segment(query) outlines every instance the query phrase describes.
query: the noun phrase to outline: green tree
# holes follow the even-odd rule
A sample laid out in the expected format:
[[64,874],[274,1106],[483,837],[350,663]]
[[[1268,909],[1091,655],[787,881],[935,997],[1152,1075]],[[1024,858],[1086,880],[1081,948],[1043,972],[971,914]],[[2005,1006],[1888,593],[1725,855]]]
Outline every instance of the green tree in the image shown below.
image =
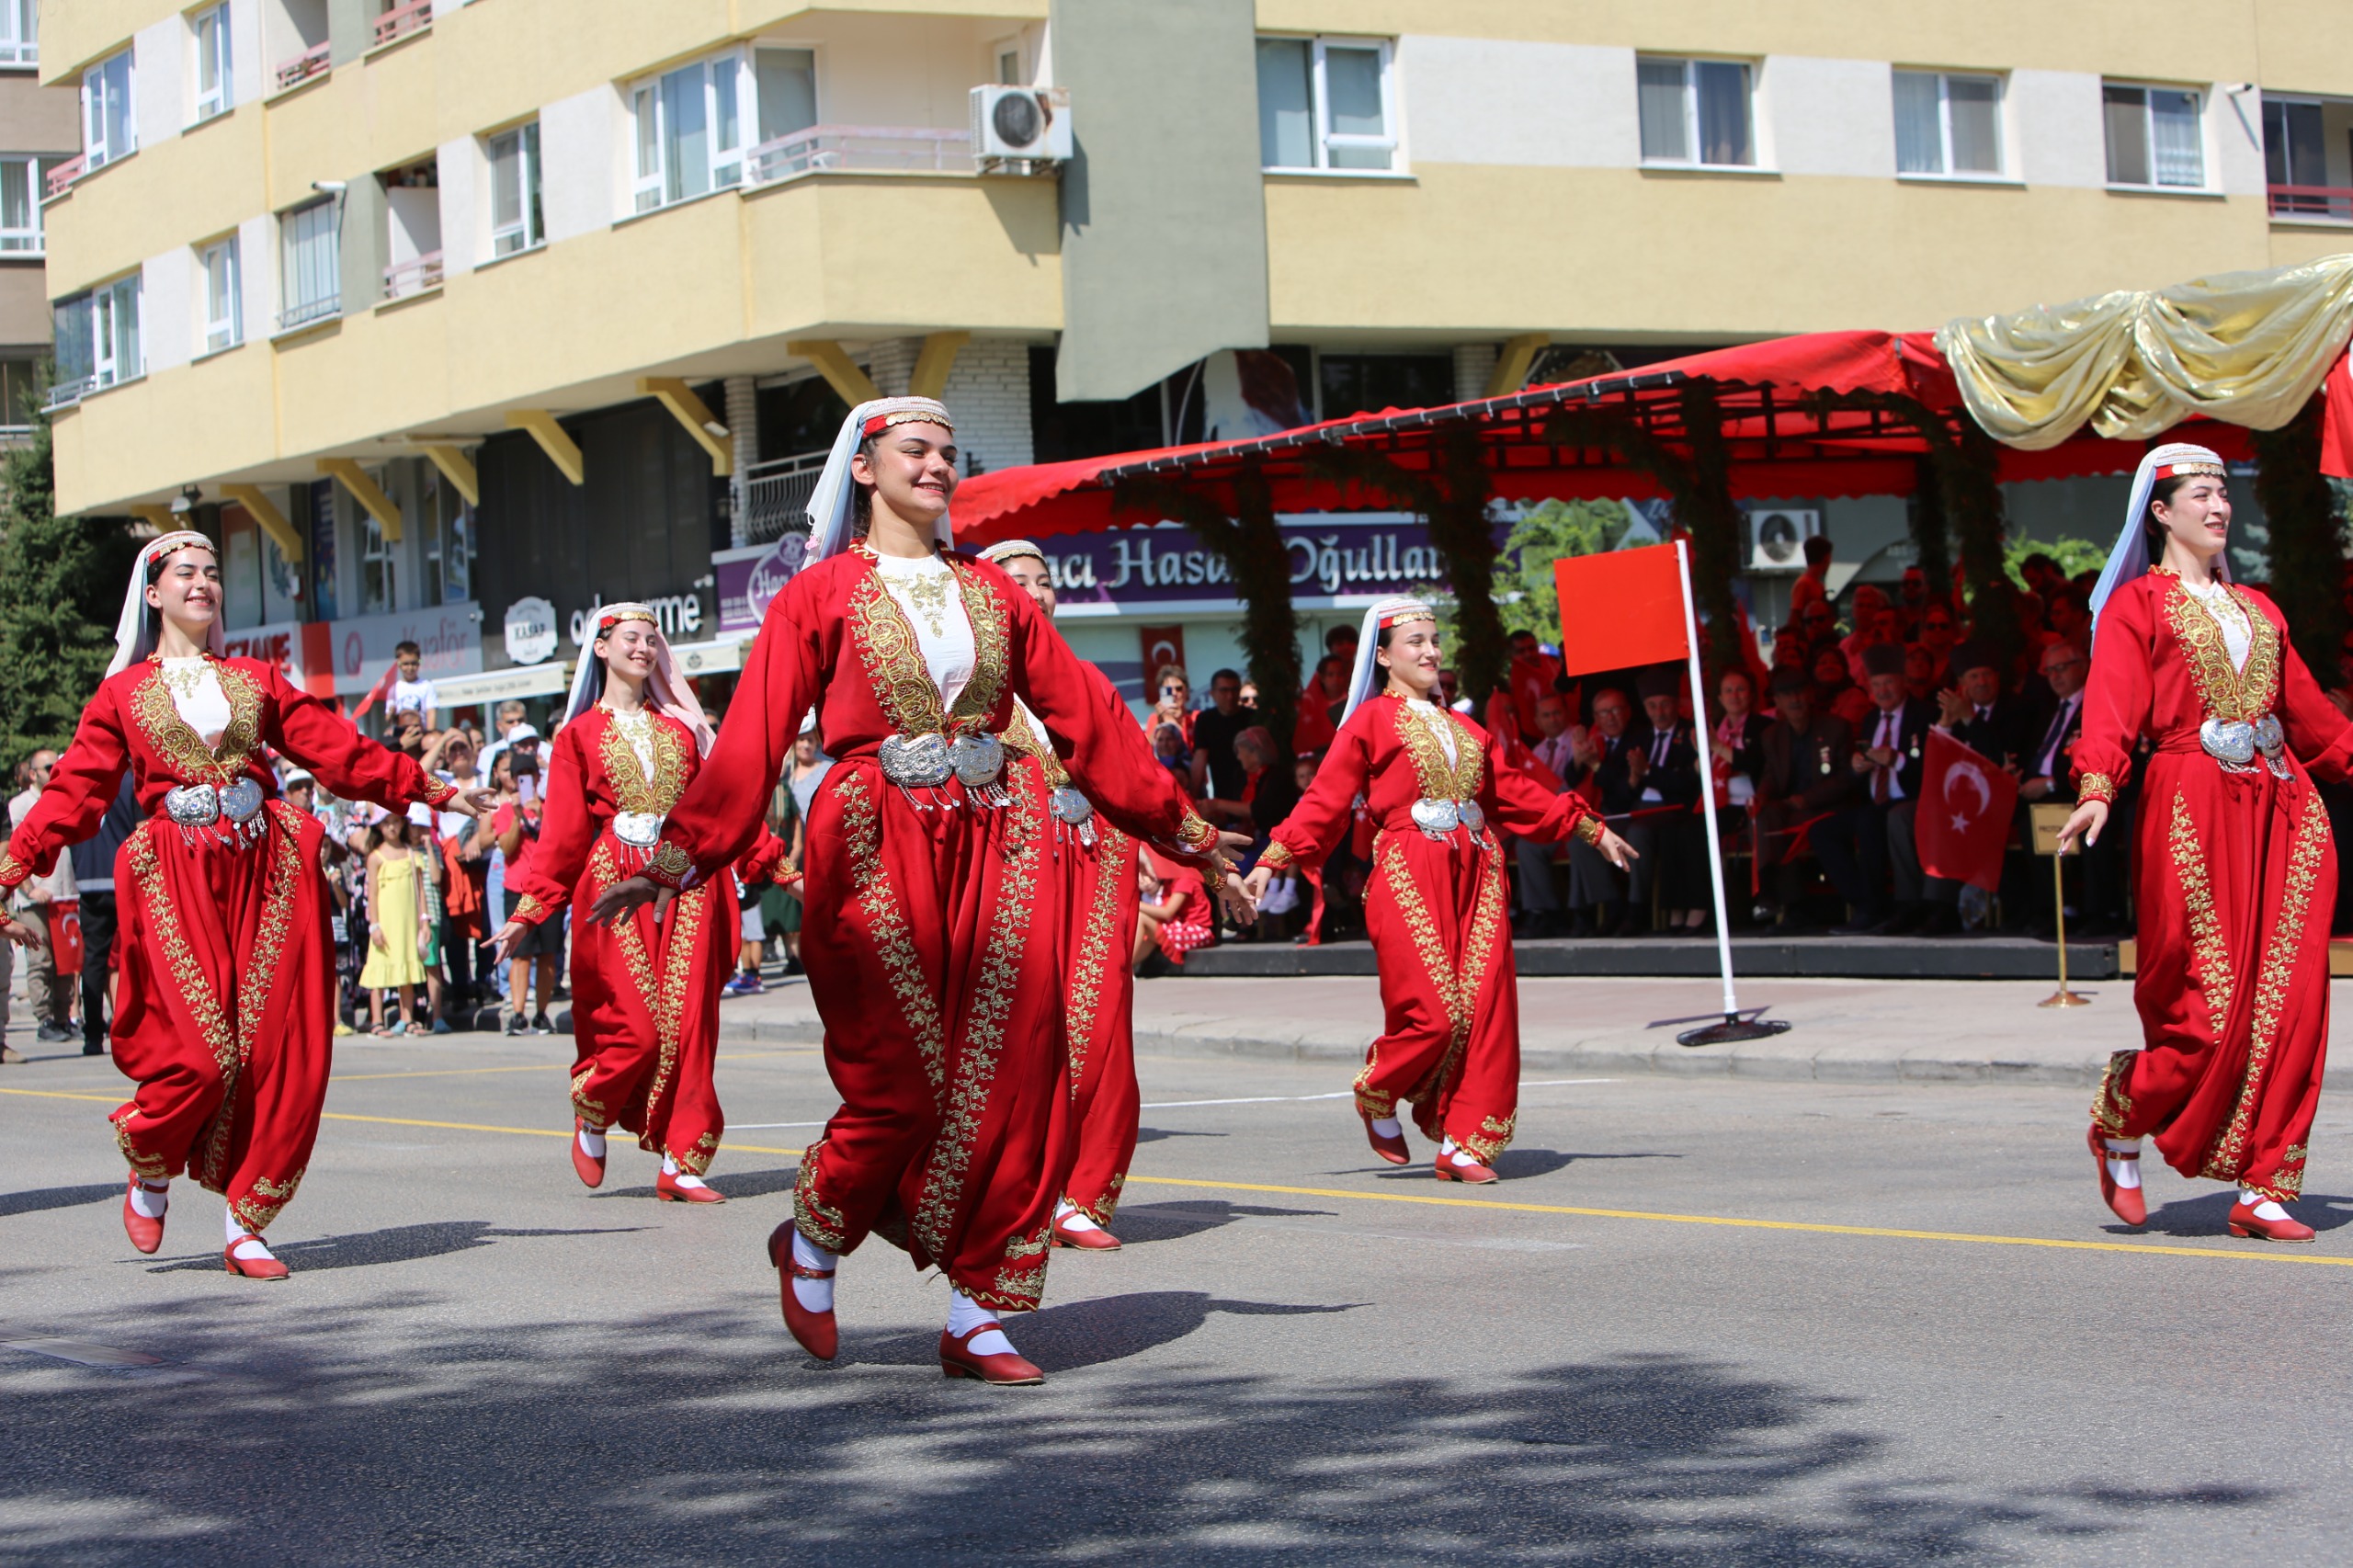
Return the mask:
[[10,768],[31,751],[65,744],[112,656],[112,627],[120,607],[120,592],[140,547],[119,520],[61,518],[54,514],[50,418],[40,407],[46,390],[37,385],[28,399],[29,440],[0,457],[0,767]]
[[2109,547],[2083,539],[2063,536],[2054,540],[2045,540],[2014,535],[2005,542],[2005,567],[2009,577],[2020,589],[2027,586],[2021,565],[2028,556],[2039,553],[2048,555],[2057,562],[2062,572],[2071,579],[2086,570],[2097,572],[2105,565]]
[[1558,643],[1562,631],[1552,563],[1561,558],[1604,553],[1615,549],[1632,525],[1629,509],[1622,501],[1550,499],[1524,512],[1503,543],[1503,557],[1494,574],[1494,595],[1506,632],[1532,631],[1545,643]]

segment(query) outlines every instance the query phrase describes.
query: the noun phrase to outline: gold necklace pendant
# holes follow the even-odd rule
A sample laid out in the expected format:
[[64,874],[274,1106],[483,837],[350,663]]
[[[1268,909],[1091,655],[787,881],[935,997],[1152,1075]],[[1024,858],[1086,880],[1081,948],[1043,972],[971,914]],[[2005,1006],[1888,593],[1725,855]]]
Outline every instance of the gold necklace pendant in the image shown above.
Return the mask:
[[946,633],[945,619],[948,604],[948,594],[953,579],[951,574],[907,578],[904,585],[914,606],[924,617],[934,638],[943,638]]

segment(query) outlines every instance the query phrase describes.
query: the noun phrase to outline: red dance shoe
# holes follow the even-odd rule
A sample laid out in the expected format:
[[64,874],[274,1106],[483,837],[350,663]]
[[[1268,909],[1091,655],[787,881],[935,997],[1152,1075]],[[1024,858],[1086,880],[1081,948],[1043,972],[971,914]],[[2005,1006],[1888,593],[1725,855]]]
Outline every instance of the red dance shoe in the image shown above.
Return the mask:
[[2241,1201],[2234,1204],[2228,1218],[2228,1233],[2234,1237],[2248,1237],[2284,1242],[2309,1243],[2316,1238],[2313,1228],[2290,1218],[2277,1221],[2266,1220],[2256,1215],[2252,1207]]
[[1002,1326],[994,1322],[979,1325],[962,1336],[957,1336],[943,1328],[938,1346],[943,1375],[949,1378],[969,1378],[994,1386],[1013,1386],[1043,1383],[1043,1370],[1017,1355],[1010,1353],[975,1354],[968,1348],[971,1340],[982,1334]]
[[149,1219],[138,1213],[131,1202],[131,1195],[140,1186],[139,1178],[133,1176],[130,1179],[123,1204],[122,1218],[125,1230],[131,1244],[140,1253],[152,1255],[159,1250],[164,1233],[165,1220],[162,1217]]
[[2118,1153],[2107,1149],[2106,1135],[2095,1123],[2089,1130],[2087,1142],[2095,1156],[2097,1179],[2102,1199],[2120,1218],[2131,1226],[2139,1227],[2146,1224],[2145,1201],[2141,1188],[2120,1187],[2112,1179],[2108,1168],[2109,1160],[2138,1162],[2139,1151]]
[[576,1116],[574,1131],[571,1140],[571,1159],[575,1172],[586,1187],[594,1188],[599,1187],[605,1176],[606,1164],[604,1159],[590,1156],[582,1147],[579,1133],[586,1124]]
[[283,1263],[271,1256],[245,1260],[235,1256],[235,1250],[246,1238],[259,1241],[258,1237],[245,1236],[230,1243],[224,1249],[224,1264],[228,1272],[258,1280],[281,1280],[289,1277],[289,1270]]
[[713,1204],[725,1202],[724,1196],[708,1185],[690,1187],[679,1186],[676,1176],[665,1171],[657,1176],[656,1193],[658,1200],[702,1204]]
[[833,1311],[813,1312],[801,1306],[792,1287],[793,1278],[831,1279],[835,1271],[809,1269],[791,1256],[792,1225],[790,1221],[776,1227],[767,1243],[768,1257],[779,1275],[782,1315],[789,1331],[804,1350],[819,1360],[832,1361],[838,1351],[837,1322]]
[[1086,1250],[1119,1250],[1121,1244],[1118,1238],[1107,1230],[1099,1227],[1084,1231],[1066,1228],[1063,1217],[1058,1217],[1051,1225],[1051,1238],[1054,1245]]
[[1457,1165],[1453,1153],[1441,1152],[1435,1162],[1435,1169],[1438,1179],[1457,1181],[1471,1185],[1483,1185],[1496,1182],[1499,1178],[1493,1169],[1483,1164]]
[[1364,1122],[1369,1142],[1375,1153],[1383,1160],[1392,1165],[1404,1165],[1411,1163],[1410,1151],[1401,1132],[1393,1137],[1384,1137],[1376,1131],[1373,1125],[1375,1119],[1359,1109],[1359,1114]]

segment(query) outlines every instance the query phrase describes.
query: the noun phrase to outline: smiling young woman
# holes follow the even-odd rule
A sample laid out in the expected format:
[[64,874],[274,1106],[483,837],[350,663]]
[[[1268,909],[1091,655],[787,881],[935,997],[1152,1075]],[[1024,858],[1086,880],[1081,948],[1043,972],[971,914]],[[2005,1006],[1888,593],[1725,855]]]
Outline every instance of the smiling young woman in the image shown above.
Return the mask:
[[[131,1172],[122,1218],[134,1247],[150,1254],[160,1247],[170,1178],[184,1170],[228,1199],[225,1267],[250,1278],[282,1278],[288,1272],[259,1239],[301,1182],[317,1132],[328,1073],[336,991],[318,821],[281,801],[267,755],[273,749],[298,762],[337,795],[403,812],[414,802],[481,815],[490,796],[432,779],[415,760],[369,742],[332,708],[289,684],[273,663],[222,657],[221,583],[216,549],[204,535],[179,531],[144,547],[127,591],[114,660],[40,801],[0,855],[0,893],[53,862],[63,847],[91,836],[128,770],[146,817],[116,855],[119,927],[113,1059],[139,1088],[110,1118]],[[22,942],[23,928],[0,915],[0,934]]]
[[2328,1028],[2328,941],[2337,869],[2325,812],[2312,781],[2342,779],[2353,756],[2353,728],[2323,694],[2292,647],[2276,605],[2228,582],[2226,547],[2232,515],[2224,465],[2211,449],[2173,443],[2143,457],[2120,537],[2091,598],[2097,631],[2081,733],[2072,756],[2080,802],[2062,836],[2097,841],[2144,734],[2156,743],[2141,776],[2136,1001],[2144,1043],[2116,1053],[2096,1097],[2088,1137],[2104,1200],[2131,1226],[2147,1218],[2137,1163],[2144,1136],[2183,1175],[2231,1182],[2240,1189],[2227,1223],[2234,1235],[2310,1242],[2314,1233],[2284,1209],[2301,1193]]

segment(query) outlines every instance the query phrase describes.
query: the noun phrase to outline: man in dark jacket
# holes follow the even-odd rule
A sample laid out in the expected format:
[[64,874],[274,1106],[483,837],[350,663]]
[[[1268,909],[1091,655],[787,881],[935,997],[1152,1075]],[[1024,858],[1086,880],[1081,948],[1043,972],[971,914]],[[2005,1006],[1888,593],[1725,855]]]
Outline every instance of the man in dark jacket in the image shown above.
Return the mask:
[[[2005,661],[1993,644],[1973,641],[1956,645],[1950,661],[1956,685],[1938,693],[1939,718],[1936,727],[2023,781],[2039,727],[2030,702],[2003,691]],[[1920,929],[1927,935],[1949,934],[1962,928],[1964,913],[1970,925],[1978,923],[1980,915],[1967,911],[1983,908],[1984,924],[1990,928],[1990,903],[1981,904],[1982,894],[1963,892],[1963,883],[1932,877],[1926,881],[1927,906]],[[2025,909],[2018,865],[2005,865],[2004,895],[2014,922]]]
[[[1828,876],[1853,910],[1851,921],[1835,934],[1860,934],[1890,926],[1890,916],[1917,924],[1915,909],[1926,896],[1913,837],[1913,818],[1921,786],[1923,748],[1937,711],[1908,695],[1904,676],[1905,651],[1899,645],[1881,644],[1865,651],[1864,662],[1873,712],[1864,720],[1848,764],[1858,786],[1857,796],[1846,809],[1813,830],[1812,841]],[[1895,910],[1889,908],[1891,864]]]
[[1835,813],[1847,804],[1856,790],[1850,731],[1836,715],[1813,712],[1811,680],[1802,669],[1777,670],[1770,683],[1778,717],[1764,737],[1766,762],[1757,811],[1759,865],[1774,868],[1776,893],[1780,911],[1776,929],[1787,933],[1802,926],[1793,908],[1802,881],[1797,858],[1805,841],[1798,830],[1813,819]]
[[1628,770],[1635,796],[1631,810],[1639,814],[1624,832],[1639,855],[1632,879],[1635,922],[1642,924],[1653,877],[1656,877],[1667,931],[1697,932],[1703,926],[1709,903],[1704,824],[1698,814],[1701,784],[1697,739],[1692,724],[1680,716],[1680,699],[1685,678],[1682,669],[1668,665],[1645,671],[1637,678],[1646,721],[1629,751]]

